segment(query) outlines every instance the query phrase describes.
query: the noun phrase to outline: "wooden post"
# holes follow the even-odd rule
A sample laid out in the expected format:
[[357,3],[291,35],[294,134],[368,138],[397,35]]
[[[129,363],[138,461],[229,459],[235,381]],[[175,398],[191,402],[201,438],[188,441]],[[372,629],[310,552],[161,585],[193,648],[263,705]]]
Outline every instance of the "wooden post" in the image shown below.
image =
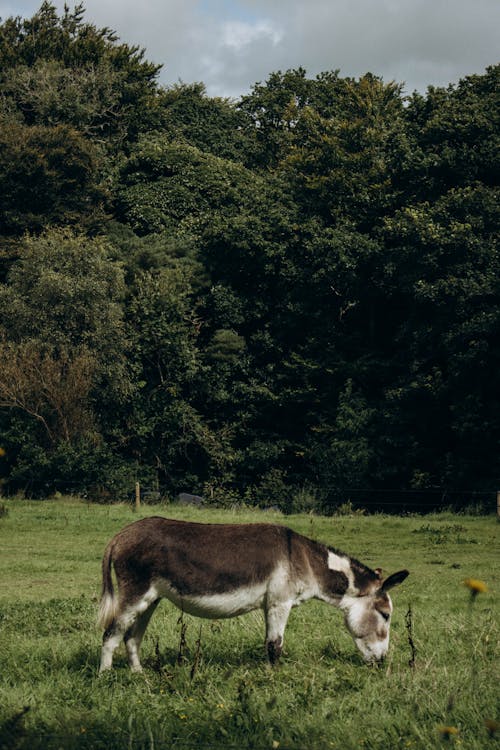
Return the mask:
[[141,505],[140,492],[140,483],[137,481],[135,484],[135,509],[137,510],[139,509]]
[[500,518],[500,490],[498,491],[497,492],[497,517]]

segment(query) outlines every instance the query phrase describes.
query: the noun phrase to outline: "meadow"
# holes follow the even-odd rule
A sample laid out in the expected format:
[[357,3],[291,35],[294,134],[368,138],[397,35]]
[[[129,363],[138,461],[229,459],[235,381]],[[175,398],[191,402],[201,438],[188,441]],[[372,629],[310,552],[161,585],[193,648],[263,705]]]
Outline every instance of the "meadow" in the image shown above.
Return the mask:
[[[469,750],[499,746],[498,629],[499,527],[496,517],[444,513],[422,516],[351,515],[328,517],[282,514],[242,509],[224,510],[177,507],[173,505],[143,506],[138,512],[126,505],[94,505],[70,497],[43,501],[3,500],[0,505],[0,748],[134,748],[250,748],[326,750],[463,747]],[[168,602],[161,603],[150,624],[142,648],[144,674],[130,674],[123,649],[116,656],[114,671],[97,676],[101,637],[95,623],[100,587],[100,561],[107,540],[124,525],[143,515],[159,515],[209,522],[273,521],[346,551],[372,567],[382,567],[387,574],[406,566],[412,574],[393,594],[394,610],[389,657],[381,668],[364,665],[343,625],[341,613],[317,601],[293,610],[286,630],[284,652],[279,668],[269,668],[265,657],[263,616],[258,612],[227,621],[201,620],[183,615]],[[476,595],[463,583],[470,577],[486,584]]]

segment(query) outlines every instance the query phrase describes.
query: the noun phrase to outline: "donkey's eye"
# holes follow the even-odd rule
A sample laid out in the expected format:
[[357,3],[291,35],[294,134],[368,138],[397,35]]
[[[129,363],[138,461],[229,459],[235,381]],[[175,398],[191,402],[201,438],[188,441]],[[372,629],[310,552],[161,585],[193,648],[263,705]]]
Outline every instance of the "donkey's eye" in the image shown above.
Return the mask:
[[389,621],[390,617],[390,614],[386,612],[380,611],[380,613],[383,618],[386,622]]

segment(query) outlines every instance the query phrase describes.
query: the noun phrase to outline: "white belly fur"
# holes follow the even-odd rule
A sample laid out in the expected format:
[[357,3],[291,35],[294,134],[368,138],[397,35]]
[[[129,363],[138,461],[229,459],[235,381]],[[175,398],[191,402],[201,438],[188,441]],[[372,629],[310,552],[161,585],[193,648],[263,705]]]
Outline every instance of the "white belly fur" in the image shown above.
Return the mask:
[[159,596],[167,598],[183,611],[189,614],[203,618],[218,619],[235,617],[263,607],[265,601],[268,584],[266,582],[249,587],[240,588],[226,593],[194,596],[182,596],[165,581],[161,580],[156,582],[155,586]]

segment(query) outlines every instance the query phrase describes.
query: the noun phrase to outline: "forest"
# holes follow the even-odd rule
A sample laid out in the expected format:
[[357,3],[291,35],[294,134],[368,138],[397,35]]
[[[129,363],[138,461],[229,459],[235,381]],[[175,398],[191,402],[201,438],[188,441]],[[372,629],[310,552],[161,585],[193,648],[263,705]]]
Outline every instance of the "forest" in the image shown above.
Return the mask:
[[85,493],[104,501],[124,497],[136,481],[168,495],[191,491],[216,504],[275,505],[283,510],[330,509],[355,490],[498,490],[500,483],[500,258],[497,244],[500,64],[445,87],[406,94],[403,83],[385,82],[373,72],[354,80],[332,69],[310,78],[304,69],[272,72],[237,101],[208,96],[203,82],[162,87],[158,82],[159,66],[145,59],[145,51],[88,22],[82,4],[61,13],[46,1],[31,19],[11,18],[0,20],[0,490],[38,496],[59,492]]

